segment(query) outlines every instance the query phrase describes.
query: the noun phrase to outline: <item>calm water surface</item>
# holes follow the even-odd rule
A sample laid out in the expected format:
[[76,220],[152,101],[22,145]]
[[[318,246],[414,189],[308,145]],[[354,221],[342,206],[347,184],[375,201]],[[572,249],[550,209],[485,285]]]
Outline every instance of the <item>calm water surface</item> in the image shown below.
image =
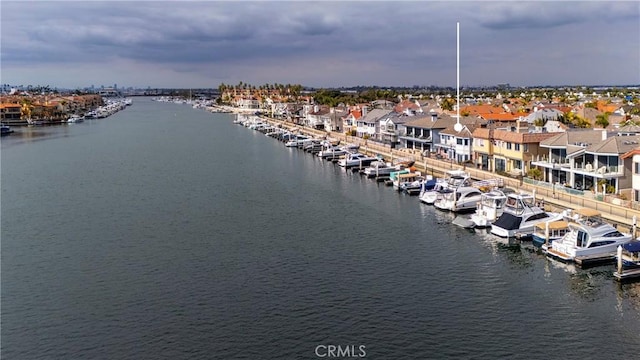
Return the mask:
[[619,284],[612,278],[612,265],[583,270],[549,261],[526,244],[508,246],[487,234],[473,233],[450,224],[453,217],[381,185],[236,124],[228,114],[213,114],[184,105],[154,102],[140,97],[131,107],[106,119],[53,127],[17,128],[15,134],[1,139],[1,212],[1,352],[2,359],[317,359],[316,347],[330,345],[365,347],[366,358],[383,359],[470,359],[627,358],[640,351],[640,283]]

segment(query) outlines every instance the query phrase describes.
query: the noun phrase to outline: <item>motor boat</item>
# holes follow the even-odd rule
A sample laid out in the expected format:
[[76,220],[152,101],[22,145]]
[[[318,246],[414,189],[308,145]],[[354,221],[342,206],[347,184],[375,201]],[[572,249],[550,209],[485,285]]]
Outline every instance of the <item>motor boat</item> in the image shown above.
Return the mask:
[[441,190],[433,204],[437,209],[455,212],[469,211],[475,209],[482,196],[482,192],[478,188],[471,186],[461,186],[454,189],[449,188]]
[[554,241],[550,244],[546,244],[542,246],[543,251],[549,256],[565,261],[571,262],[580,257],[604,257],[608,255],[614,256],[618,246],[630,243],[633,239],[631,234],[620,232],[612,225],[603,219],[600,212],[596,210],[587,208],[581,208],[569,212],[565,218],[567,219],[569,230],[563,237]]
[[378,158],[373,157],[360,153],[347,153],[344,158],[343,158],[338,161],[338,165],[342,167],[348,168],[352,167],[357,166],[365,167],[370,165],[373,161],[377,161]]
[[536,206],[535,195],[522,193],[511,193],[507,195],[507,199],[504,205],[503,212],[491,226],[491,233],[498,236],[507,238],[516,237],[525,237],[530,236],[533,232],[536,224],[555,220],[561,220],[564,216],[559,213],[546,212],[541,208]]
[[564,220],[555,220],[557,221],[552,221],[541,223],[536,224],[534,231],[532,235],[532,242],[534,246],[541,247],[546,244],[548,245],[561,238],[569,231],[568,222]]
[[477,204],[476,211],[470,216],[470,220],[473,224],[473,227],[483,228],[488,227],[501,215],[502,215],[503,209],[507,199],[507,194],[515,192],[514,190],[506,188],[494,189],[482,194],[480,200]]
[[427,204],[433,204],[437,198],[440,191],[444,189],[454,189],[460,186],[471,186],[471,180],[469,174],[461,170],[450,170],[445,173],[445,178],[436,179],[436,184],[429,190],[426,189],[420,193],[420,201]]

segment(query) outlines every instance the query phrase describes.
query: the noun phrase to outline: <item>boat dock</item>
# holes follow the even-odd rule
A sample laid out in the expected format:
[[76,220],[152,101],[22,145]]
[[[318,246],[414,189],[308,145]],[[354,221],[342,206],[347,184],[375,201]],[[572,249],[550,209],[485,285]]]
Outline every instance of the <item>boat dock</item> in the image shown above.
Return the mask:
[[629,279],[636,278],[640,277],[640,267],[635,266],[627,267],[623,266],[623,249],[620,245],[617,250],[616,256],[617,262],[616,270],[613,274],[614,278],[619,281],[623,281]]
[[636,278],[640,277],[640,268],[636,268],[638,269],[625,269],[620,272],[617,271],[613,272],[613,276],[619,281],[622,281],[634,278]]
[[583,268],[593,266],[607,264],[615,262],[615,253],[611,253],[609,254],[594,256],[580,256],[575,258],[574,261],[577,265]]

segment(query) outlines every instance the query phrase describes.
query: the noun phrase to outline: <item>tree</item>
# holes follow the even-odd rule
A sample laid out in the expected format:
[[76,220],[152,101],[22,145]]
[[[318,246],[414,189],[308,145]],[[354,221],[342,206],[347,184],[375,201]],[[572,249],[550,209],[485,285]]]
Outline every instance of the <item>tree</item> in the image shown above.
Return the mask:
[[596,119],[595,124],[600,126],[603,128],[607,128],[609,125],[608,117],[608,113],[606,113],[602,114],[596,115]]

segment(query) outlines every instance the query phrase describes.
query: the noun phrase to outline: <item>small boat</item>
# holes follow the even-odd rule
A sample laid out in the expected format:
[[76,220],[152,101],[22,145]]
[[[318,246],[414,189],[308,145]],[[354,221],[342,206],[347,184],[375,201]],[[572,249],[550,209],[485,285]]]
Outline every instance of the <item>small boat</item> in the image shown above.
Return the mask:
[[470,216],[470,219],[474,225],[474,227],[482,228],[489,227],[503,212],[504,205],[507,199],[507,194],[515,192],[511,189],[503,188],[501,189],[494,189],[488,192],[482,194],[481,198],[477,205],[476,211]]
[[76,114],[73,114],[68,118],[66,122],[69,123],[77,123],[82,122],[84,121],[84,117],[82,117]]
[[616,253],[616,261],[617,265],[616,270],[613,275],[616,279],[621,281],[627,279],[640,277],[640,241],[637,239],[628,243],[618,247]]
[[491,224],[491,233],[498,236],[506,238],[519,237],[527,237],[532,234],[536,224],[556,220],[560,220],[563,218],[562,214],[547,212],[535,205],[535,196],[531,194],[519,193],[512,193],[507,195],[507,199],[504,205],[503,213],[499,216],[497,220]]
[[360,153],[347,153],[344,158],[339,160],[338,165],[342,167],[349,168],[356,166],[365,167],[369,166],[373,161],[377,161],[379,159]]
[[382,160],[378,160],[371,163],[368,167],[364,169],[364,173],[368,178],[388,177],[392,172],[397,171],[402,169],[398,166],[394,166],[390,163]]
[[10,126],[9,126],[5,124],[1,124],[1,128],[0,126],[1,132],[1,136],[4,136],[9,135],[15,131],[11,129]]
[[572,262],[579,258],[584,258],[613,257],[619,245],[624,245],[632,241],[632,235],[623,233],[619,231],[612,225],[604,221],[599,211],[593,209],[583,208],[568,212],[566,218],[568,222],[569,230],[563,237],[554,241],[550,244],[541,246],[548,256],[565,261]]
[[436,179],[436,183],[434,187],[428,190],[421,191],[419,198],[421,202],[428,204],[433,204],[437,198],[440,191],[447,188],[454,189],[460,186],[467,186],[471,185],[471,180],[469,174],[461,170],[451,170],[447,172],[445,178],[441,179]]
[[635,240],[623,245],[622,246],[621,258],[623,269],[640,269],[640,240]]
[[458,212],[469,211],[475,209],[482,196],[482,192],[478,188],[471,186],[461,186],[454,189],[447,188],[440,191],[437,198],[433,204],[438,209],[447,211]]
[[534,231],[532,235],[532,243],[534,246],[541,247],[546,244],[548,245],[561,238],[569,231],[568,222],[564,220],[555,220],[557,221],[552,221],[541,223],[536,224]]
[[421,173],[416,171],[417,172],[410,172],[399,174],[392,180],[394,189],[400,191],[405,191],[410,188],[418,187],[418,190],[421,185],[420,181],[424,179]]
[[289,141],[288,140],[285,144],[286,147],[298,147],[303,141],[308,139],[308,137],[301,135],[300,135],[292,137]]

